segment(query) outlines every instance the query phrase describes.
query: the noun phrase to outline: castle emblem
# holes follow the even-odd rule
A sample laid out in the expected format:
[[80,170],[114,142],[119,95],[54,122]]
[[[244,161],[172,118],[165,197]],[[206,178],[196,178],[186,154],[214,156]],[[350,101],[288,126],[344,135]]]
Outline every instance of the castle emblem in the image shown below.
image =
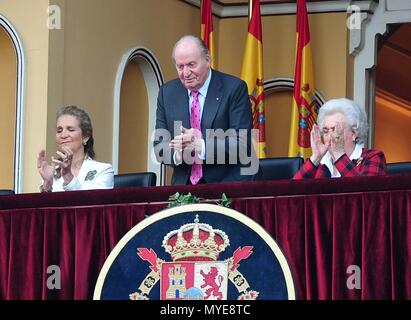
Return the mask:
[[143,260],[148,262],[151,270],[139,286],[138,291],[129,295],[130,300],[148,300],[150,292],[156,284],[160,281],[160,299],[165,300],[227,300],[229,280],[239,292],[238,300],[255,300],[258,296],[258,292],[250,290],[250,286],[242,273],[238,270],[240,261],[248,258],[252,253],[253,246],[239,247],[233,252],[233,256],[223,261],[218,261],[219,256],[230,244],[229,238],[224,231],[215,229],[209,224],[201,223],[197,214],[194,223],[183,224],[179,229],[170,232],[163,238],[162,247],[171,255],[172,261],[168,262],[158,258],[157,254],[150,248],[137,248],[137,255]]

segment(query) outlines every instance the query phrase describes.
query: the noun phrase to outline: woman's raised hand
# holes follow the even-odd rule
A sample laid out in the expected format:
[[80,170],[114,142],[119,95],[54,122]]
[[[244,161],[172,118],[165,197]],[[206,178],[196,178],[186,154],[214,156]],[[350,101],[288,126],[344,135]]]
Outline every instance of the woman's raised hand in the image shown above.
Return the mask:
[[311,143],[312,155],[310,158],[313,163],[313,164],[317,166],[330,147],[330,141],[324,143],[322,139],[321,138],[321,134],[319,128],[317,124],[314,124],[311,131]]

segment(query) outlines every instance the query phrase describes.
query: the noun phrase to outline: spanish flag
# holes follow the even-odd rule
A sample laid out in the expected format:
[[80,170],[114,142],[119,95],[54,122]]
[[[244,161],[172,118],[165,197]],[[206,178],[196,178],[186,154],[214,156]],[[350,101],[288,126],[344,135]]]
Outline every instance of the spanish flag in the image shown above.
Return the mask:
[[253,129],[259,129],[259,139],[258,144],[255,148],[259,158],[266,158],[265,123],[264,100],[263,62],[262,29],[261,23],[260,4],[260,0],[249,0],[249,24],[241,72],[241,78],[247,83],[249,96],[252,104],[253,124]]
[[306,4],[306,0],[297,0],[297,8],[296,31],[297,32],[296,43],[295,69],[291,124],[288,156],[293,157],[300,156],[305,159],[311,156],[310,134],[313,124],[316,122],[319,106],[315,96],[315,91],[313,73],[310,39],[308,18]]
[[211,68],[215,68],[214,44],[213,33],[213,27],[212,4],[212,0],[202,0],[201,3],[201,38],[205,43],[209,50],[210,54],[212,58],[211,63]]

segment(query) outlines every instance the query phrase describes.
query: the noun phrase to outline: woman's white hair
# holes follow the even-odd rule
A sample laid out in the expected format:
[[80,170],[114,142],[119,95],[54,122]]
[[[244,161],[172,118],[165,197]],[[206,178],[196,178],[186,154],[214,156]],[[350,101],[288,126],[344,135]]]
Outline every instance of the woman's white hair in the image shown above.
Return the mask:
[[356,143],[365,143],[368,133],[368,128],[367,117],[364,109],[359,106],[358,104],[351,100],[344,98],[337,99],[332,99],[328,101],[320,107],[319,112],[317,119],[317,122],[321,131],[323,130],[323,125],[324,117],[328,115],[334,114],[339,112],[345,115],[348,123],[347,123],[351,128],[356,130],[357,136]]

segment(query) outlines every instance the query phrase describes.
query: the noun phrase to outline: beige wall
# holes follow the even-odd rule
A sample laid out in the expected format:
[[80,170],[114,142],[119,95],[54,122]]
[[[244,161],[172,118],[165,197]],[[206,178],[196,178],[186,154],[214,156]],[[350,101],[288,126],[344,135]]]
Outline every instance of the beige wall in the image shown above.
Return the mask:
[[112,158],[113,108],[115,77],[122,57],[130,49],[138,46],[150,49],[159,61],[165,80],[169,80],[175,77],[175,69],[171,62],[171,51],[175,40],[184,34],[189,33],[199,34],[199,10],[180,1],[170,0],[122,0],[118,1],[108,0],[71,0],[65,2],[64,48],[63,104],[78,104],[86,108],[93,120],[94,131],[95,135],[97,159],[104,161],[111,162]]
[[64,78],[64,103],[80,104],[88,110],[93,120],[96,139],[96,151],[100,160],[111,161],[112,139],[113,126],[112,121],[115,77],[122,56],[131,48],[137,46],[149,48],[159,60],[166,79],[171,79],[176,74],[171,62],[171,49],[175,39],[187,32],[198,32],[199,12],[192,7],[179,1],[165,0],[122,0],[118,1],[106,0],[71,0],[66,2],[65,45]]
[[65,6],[66,0],[50,0],[50,5],[57,5],[61,11],[61,29],[52,29],[49,31],[48,68],[48,80],[47,103],[47,136],[46,149],[49,157],[55,153],[56,149],[55,137],[56,129],[55,123],[56,117],[56,111],[64,105],[64,75],[65,39],[65,27],[64,29],[66,8]]
[[[346,13],[341,13],[309,14],[310,31],[312,48],[315,88],[326,99],[346,96],[347,90],[346,80],[347,68],[347,42]],[[296,39],[294,15],[262,17],[263,38],[264,80],[282,77],[294,78],[295,51]],[[268,95],[265,100],[266,120],[267,156],[288,156],[288,144],[291,113],[291,96],[289,92],[281,92]],[[220,70],[239,76],[241,68],[248,23],[247,18],[238,18],[234,19],[220,19],[218,26],[220,36],[218,40],[220,50],[218,54]]]
[[11,40],[4,29],[0,27],[0,112],[0,135],[1,139],[0,148],[0,189],[14,189],[14,152],[15,130],[16,96],[17,56],[13,44]]
[[0,3],[0,13],[12,24],[23,43],[25,58],[26,69],[24,125],[23,130],[24,134],[23,141],[23,190],[27,192],[30,191],[36,191],[40,180],[36,166],[36,157],[39,149],[46,146],[46,136],[47,120],[45,116],[47,112],[48,59],[48,44],[47,13],[48,0],[38,0],[34,1],[20,0],[2,0]]
[[[346,69],[347,51],[346,36],[346,13],[309,14],[310,31],[311,37],[315,85],[318,91],[328,98],[342,96],[346,94]],[[270,16],[262,18],[263,38],[264,79],[268,79],[280,77],[294,78],[294,63],[296,34],[295,33],[295,15],[285,15],[283,16]],[[218,55],[220,70],[237,75],[240,73],[247,30],[247,18],[237,18],[235,19],[221,19],[218,24],[219,32],[219,51]]]
[[[166,81],[175,77],[175,69],[171,61],[171,49],[176,39],[186,33],[199,34],[200,24],[200,13],[198,8],[176,0],[51,0],[51,4],[59,4],[63,14],[63,30],[47,30],[46,25],[48,0],[2,0],[0,4],[0,12],[13,23],[23,41],[26,57],[27,67],[24,160],[24,192],[37,191],[39,177],[35,166],[37,151],[46,145],[50,154],[54,152],[55,111],[63,105],[76,104],[85,108],[92,117],[96,142],[95,146],[98,160],[112,162],[112,155],[114,90],[116,74],[123,55],[131,48],[140,46],[150,49],[158,61]],[[347,48],[346,41],[345,13],[310,14],[310,21],[316,88],[327,98],[346,95]],[[265,79],[280,77],[293,78],[295,43],[295,15],[263,17],[264,61]],[[247,18],[214,19],[214,24],[218,65],[220,70],[236,75],[240,74],[247,24]],[[275,131],[268,134],[280,139],[289,139],[282,135]],[[285,117],[287,117],[285,102],[281,102]],[[275,97],[266,103],[277,104]],[[284,140],[278,143],[278,149],[283,148]],[[284,101],[284,97],[279,96],[277,100]],[[266,107],[274,110],[276,105]],[[142,119],[148,115],[140,114]]]
[[273,93],[265,96],[264,104],[265,102],[266,130],[266,153],[267,157],[287,157],[288,155],[289,136],[291,120],[291,116],[290,107],[292,102],[293,92],[292,90],[287,90]]
[[199,34],[199,10],[182,2],[174,0],[117,0],[51,0],[50,4],[57,4],[61,7],[63,15],[63,28],[59,30],[50,30],[46,28],[48,0],[1,0],[0,11],[14,26],[22,39],[26,57],[27,68],[25,125],[24,129],[23,192],[37,192],[40,179],[36,167],[36,157],[39,149],[47,147],[49,156],[55,149],[55,113],[62,105],[76,104],[85,108],[92,118],[96,141],[95,146],[98,160],[111,162],[112,145],[114,84],[117,70],[122,57],[130,48],[138,46],[149,48],[159,60],[164,77],[167,81],[175,76],[175,69],[171,62],[171,49],[176,39],[187,33]]
[[121,87],[120,129],[119,138],[120,142],[119,147],[119,168],[118,173],[144,172],[147,171],[148,121],[148,105],[147,90],[143,76],[137,63],[135,62],[130,62],[125,69]]

